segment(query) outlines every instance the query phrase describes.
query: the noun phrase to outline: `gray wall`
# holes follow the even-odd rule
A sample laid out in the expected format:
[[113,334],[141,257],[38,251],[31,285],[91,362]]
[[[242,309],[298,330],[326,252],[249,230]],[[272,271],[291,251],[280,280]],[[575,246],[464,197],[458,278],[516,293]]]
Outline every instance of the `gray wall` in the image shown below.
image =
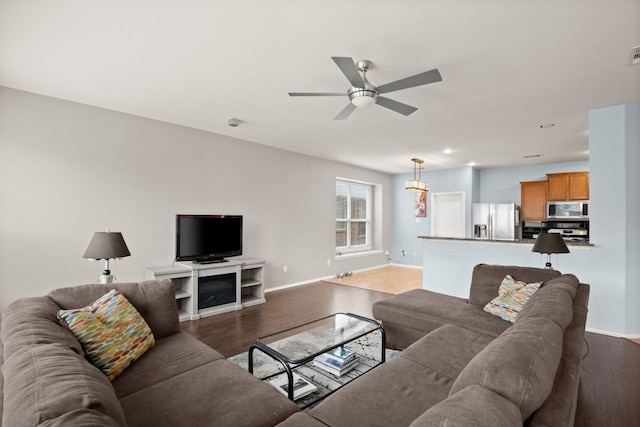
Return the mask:
[[242,214],[245,218],[245,256],[267,259],[266,288],[279,287],[384,264],[387,257],[378,255],[336,261],[334,240],[335,220],[335,178],[339,176],[379,184],[381,188],[378,229],[382,230],[375,249],[389,250],[391,179],[389,175],[318,159],[206,132],[0,87],[0,308],[19,297],[41,295],[54,288],[94,282],[103,266],[81,258],[94,232],[108,229],[122,232],[132,255],[112,263],[112,270],[119,282],[143,280],[145,267],[171,264],[175,255],[174,227],[176,213],[211,213]]

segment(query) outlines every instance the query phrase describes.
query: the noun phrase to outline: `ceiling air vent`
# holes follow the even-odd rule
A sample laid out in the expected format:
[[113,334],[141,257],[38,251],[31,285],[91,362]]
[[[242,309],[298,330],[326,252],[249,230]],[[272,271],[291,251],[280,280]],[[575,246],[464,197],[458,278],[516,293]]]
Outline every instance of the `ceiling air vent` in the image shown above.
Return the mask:
[[532,154],[528,155],[524,155],[523,158],[526,159],[533,158],[537,158],[542,157],[542,154]]
[[630,59],[630,65],[636,65],[640,64],[640,46],[636,46],[636,47],[631,48]]

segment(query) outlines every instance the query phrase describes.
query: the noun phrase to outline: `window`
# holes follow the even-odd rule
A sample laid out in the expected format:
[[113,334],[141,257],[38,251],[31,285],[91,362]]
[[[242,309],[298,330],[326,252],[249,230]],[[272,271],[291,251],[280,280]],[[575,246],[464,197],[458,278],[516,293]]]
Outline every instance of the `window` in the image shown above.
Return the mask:
[[336,180],[336,252],[351,251],[367,250],[371,249],[371,202],[372,186],[367,184],[343,180]]

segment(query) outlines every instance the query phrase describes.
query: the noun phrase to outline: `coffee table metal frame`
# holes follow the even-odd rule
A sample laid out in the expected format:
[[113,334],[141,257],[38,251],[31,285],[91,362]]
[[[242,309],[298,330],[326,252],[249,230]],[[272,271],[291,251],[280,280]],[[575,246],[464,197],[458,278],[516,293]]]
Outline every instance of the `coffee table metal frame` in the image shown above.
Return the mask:
[[[385,352],[386,338],[384,328],[375,320],[351,313],[337,313],[285,330],[259,338],[250,346],[248,357],[248,371],[253,374],[253,352],[258,350],[268,355],[282,365],[288,377],[288,398],[294,401],[293,384],[293,369],[297,366],[310,362],[317,356],[326,352],[345,345],[375,331],[380,331],[381,337],[381,348],[380,363],[385,363]],[[297,358],[284,354],[270,346],[270,344],[294,335],[316,329],[329,327],[333,318],[334,333],[332,343],[319,347],[314,351]],[[359,325],[361,329],[351,330],[345,335],[344,329],[335,329],[335,323],[340,320],[352,321],[354,325]],[[313,327],[314,323],[318,326]]]

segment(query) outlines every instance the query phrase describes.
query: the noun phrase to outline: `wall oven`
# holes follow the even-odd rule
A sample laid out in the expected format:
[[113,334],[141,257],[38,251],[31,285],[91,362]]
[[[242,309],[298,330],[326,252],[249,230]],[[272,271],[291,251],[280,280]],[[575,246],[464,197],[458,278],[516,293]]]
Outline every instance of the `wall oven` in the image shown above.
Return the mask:
[[547,203],[546,216],[547,220],[587,220],[589,217],[589,201],[551,201]]
[[550,233],[560,233],[565,241],[572,241],[589,242],[589,220],[573,220],[569,221],[563,220],[551,220],[543,223],[544,228]]

